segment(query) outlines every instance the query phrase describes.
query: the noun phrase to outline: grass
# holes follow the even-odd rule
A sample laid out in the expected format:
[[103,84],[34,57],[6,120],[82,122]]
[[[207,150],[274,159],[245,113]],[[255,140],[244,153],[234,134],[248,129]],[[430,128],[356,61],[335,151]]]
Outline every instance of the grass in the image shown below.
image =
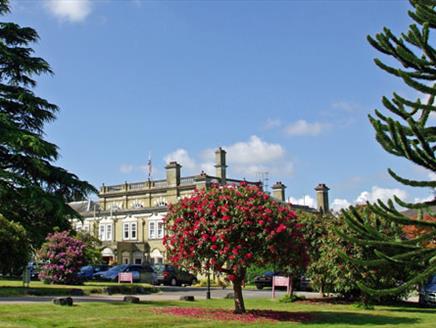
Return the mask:
[[[237,327],[241,326],[258,327],[291,327],[303,326],[307,328],[318,327],[400,327],[434,327],[436,309],[424,309],[412,307],[386,306],[378,306],[373,310],[360,310],[352,305],[338,305],[322,303],[311,303],[306,301],[289,304],[280,303],[276,300],[264,299],[252,299],[246,300],[247,309],[258,309],[261,314],[254,322],[230,320],[221,320],[225,317],[207,316],[194,317],[190,316],[171,315],[168,311],[174,306],[181,307],[183,311],[189,312],[191,308],[196,308],[202,311],[217,311],[224,308],[230,314],[233,304],[232,300],[215,299],[215,300],[190,302],[174,301],[152,301],[139,304],[117,303],[81,303],[68,308],[45,303],[4,305],[0,306],[0,327],[90,327],[192,327]],[[263,310],[280,311],[287,314],[291,318],[297,317],[297,321],[265,321],[262,314],[268,312]],[[298,322],[301,317],[307,318],[302,322]]]
[[[87,282],[83,285],[67,285],[45,284],[40,281],[31,281],[29,289],[24,287],[21,281],[17,280],[0,280],[0,297],[13,297],[29,295],[44,296],[57,296],[70,295],[72,289],[82,289],[85,295],[94,294],[99,294],[104,293],[104,289],[111,286],[118,287],[119,283],[105,282]],[[159,291],[158,289],[148,284],[134,283],[136,284],[122,285],[123,286],[130,286],[134,287],[136,286],[143,287],[151,293]]]

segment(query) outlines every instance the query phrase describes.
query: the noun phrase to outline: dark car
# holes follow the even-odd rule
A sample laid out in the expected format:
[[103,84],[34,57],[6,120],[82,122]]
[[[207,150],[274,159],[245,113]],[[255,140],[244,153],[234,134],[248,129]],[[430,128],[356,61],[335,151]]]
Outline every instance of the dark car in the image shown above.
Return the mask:
[[99,265],[90,265],[81,267],[79,272],[78,273],[78,277],[82,280],[84,281],[93,279],[94,275],[99,272],[109,271],[110,267],[110,266],[106,264],[101,264]]
[[[266,272],[262,275],[254,277],[254,283],[257,289],[262,289],[266,287],[272,287],[272,280],[274,276],[285,276],[287,275],[281,272]],[[294,281],[294,288],[297,290],[310,290],[311,288],[310,279],[307,278],[303,276],[301,276],[301,277],[295,280]],[[283,287],[279,287],[277,288],[281,288]]]
[[198,280],[196,276],[180,268],[176,268],[175,266],[167,264],[157,265],[154,267],[157,275],[156,284],[161,284],[174,286],[187,285],[192,285],[196,284]]
[[131,272],[133,277],[133,282],[143,282],[152,284],[156,284],[156,274],[152,266],[147,264],[141,265],[125,264],[121,264],[123,265],[118,265],[113,267],[107,271],[101,272],[94,274],[94,278],[97,280],[110,281],[114,282],[118,281],[118,274],[124,272]]
[[432,275],[428,280],[421,288],[419,294],[419,303],[421,306],[425,306],[429,305],[436,306],[436,275]]
[[262,289],[266,287],[272,287],[272,280],[274,276],[279,275],[281,274],[277,272],[272,272],[268,271],[270,272],[265,272],[263,275],[257,276],[254,278],[254,283],[257,289]]

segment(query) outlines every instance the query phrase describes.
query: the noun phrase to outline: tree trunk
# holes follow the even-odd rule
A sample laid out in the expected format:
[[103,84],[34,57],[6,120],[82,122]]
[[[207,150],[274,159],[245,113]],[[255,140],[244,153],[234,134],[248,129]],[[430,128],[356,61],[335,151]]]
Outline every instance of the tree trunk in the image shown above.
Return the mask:
[[293,278],[291,277],[288,278],[290,279],[289,282],[290,284],[289,289],[288,296],[292,296],[294,293],[294,287]]
[[242,282],[243,280],[240,276],[233,281],[234,299],[235,308],[234,313],[239,314],[244,313],[246,312],[242,293]]
[[324,281],[322,281],[320,285],[320,288],[319,292],[321,297],[323,298],[325,296],[324,289]]

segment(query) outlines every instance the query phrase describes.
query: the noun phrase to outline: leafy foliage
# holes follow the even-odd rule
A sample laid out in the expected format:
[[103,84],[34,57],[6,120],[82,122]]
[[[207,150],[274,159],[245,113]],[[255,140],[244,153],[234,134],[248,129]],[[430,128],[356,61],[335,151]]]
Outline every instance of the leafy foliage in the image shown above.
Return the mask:
[[61,232],[56,232],[47,236],[46,241],[38,252],[38,260],[42,263],[41,270],[38,277],[46,283],[73,284],[80,283],[77,274],[82,266],[86,264],[86,257],[85,252],[86,244],[80,240],[69,235],[69,232],[65,231]]
[[30,257],[30,245],[25,230],[20,224],[9,221],[0,214],[0,273],[4,275],[7,274],[21,274]]
[[[34,29],[27,27],[21,27],[16,24],[2,22],[0,26],[0,212],[7,218],[21,224],[29,233],[29,237],[34,245],[40,244],[48,233],[56,226],[62,229],[69,227],[68,217],[78,217],[77,213],[66,204],[66,202],[83,198],[89,193],[97,191],[89,183],[79,180],[77,176],[63,169],[52,164],[59,156],[57,146],[43,139],[43,132],[45,124],[55,119],[55,115],[58,110],[57,106],[35,95],[33,90],[36,85],[34,77],[43,74],[52,74],[49,64],[43,59],[33,56],[33,49],[28,46],[38,41],[38,34]],[[9,12],[8,0],[0,0],[0,15]]]
[[83,242],[85,246],[84,252],[86,261],[86,265],[96,265],[102,263],[102,256],[101,252],[103,247],[101,241],[97,238],[91,235],[89,232],[77,232],[75,237],[79,240]]
[[209,270],[227,274],[228,279],[232,281],[235,294],[235,312],[245,312],[241,290],[241,284],[245,277],[247,268],[253,265],[265,265],[273,263],[282,268],[297,268],[304,267],[307,260],[304,241],[301,232],[301,225],[297,222],[295,213],[288,206],[278,203],[258,187],[248,185],[243,183],[239,186],[214,186],[207,190],[196,190],[191,197],[185,198],[175,205],[170,205],[166,220],[166,234],[164,241],[167,251],[168,259],[176,265],[189,268],[194,271],[205,271]]
[[[436,0],[410,0],[412,8],[408,15],[416,22],[409,26],[408,32],[397,37],[386,27],[383,32],[368,38],[369,43],[379,51],[395,60],[400,65],[396,67],[383,63],[380,59],[375,59],[375,64],[388,73],[400,79],[415,92],[419,94],[419,98],[413,101],[394,93],[391,99],[383,97],[382,102],[387,111],[395,115],[395,119],[377,110],[374,116],[368,116],[376,132],[376,139],[386,151],[396,156],[402,157],[415,164],[432,172],[436,171],[435,145],[436,137],[436,128],[432,126],[430,118],[435,115],[436,109],[434,102],[436,91],[436,51],[430,43],[434,38],[430,34],[436,27]],[[380,201],[374,204],[368,204],[368,208],[371,213],[390,222],[403,225],[407,228],[413,226],[419,234],[411,238],[398,238],[371,226],[369,219],[352,208],[344,213],[347,223],[357,236],[343,235],[351,242],[369,247],[373,250],[373,259],[365,261],[354,261],[355,264],[363,266],[370,270],[382,266],[411,266],[419,273],[408,276],[400,285],[389,288],[371,287],[367,279],[358,285],[366,292],[375,295],[399,294],[406,291],[436,272],[436,248],[430,248],[436,237],[436,224],[431,207],[436,205],[436,199],[415,204],[409,204],[394,196],[386,205]],[[435,180],[419,181],[403,177],[389,168],[388,173],[400,183],[414,187],[430,187],[433,192],[436,185]],[[394,201],[403,208],[413,209],[418,213],[415,219],[410,218],[395,207]]]
[[[349,237],[355,234],[353,229],[348,226],[347,219],[343,214],[338,216],[307,213],[298,213],[299,220],[303,223],[305,240],[307,241],[310,260],[307,268],[306,275],[311,278],[312,284],[323,293],[337,293],[348,299],[355,299],[363,296],[367,299],[367,295],[361,293],[357,283],[360,280],[366,280],[371,287],[388,288],[394,287],[409,274],[414,274],[413,268],[409,266],[394,266],[382,264],[369,270],[364,270],[355,263],[370,260],[373,256],[372,249],[362,244],[349,242]],[[367,206],[361,206],[355,209],[357,215],[366,217],[370,226],[377,230],[385,233],[395,239],[401,238],[403,234],[401,226],[379,217],[370,212]],[[408,289],[402,295],[373,298],[373,301],[380,302],[393,301],[407,293]],[[354,261],[346,261],[343,257],[351,257]],[[389,247],[385,247],[384,252],[390,252]]]

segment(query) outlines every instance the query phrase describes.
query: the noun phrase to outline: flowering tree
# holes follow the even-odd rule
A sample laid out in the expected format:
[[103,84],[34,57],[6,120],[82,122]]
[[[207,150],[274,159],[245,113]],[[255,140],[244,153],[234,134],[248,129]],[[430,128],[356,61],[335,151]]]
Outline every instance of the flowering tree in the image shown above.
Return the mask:
[[254,264],[263,265],[272,263],[281,268],[289,268],[291,272],[296,268],[304,267],[307,258],[301,230],[301,225],[297,222],[295,213],[286,204],[282,204],[274,200],[258,187],[243,183],[239,186],[230,185],[222,186],[214,185],[208,190],[203,189],[195,191],[191,197],[182,199],[178,204],[170,205],[166,220],[166,234],[164,241],[167,251],[168,258],[173,264],[202,272],[209,270],[226,274],[228,278],[233,284],[235,299],[235,313],[241,313],[245,312],[241,286],[244,279],[247,268]]
[[81,267],[86,263],[85,250],[85,243],[73,237],[72,238],[66,230],[62,232],[56,232],[47,236],[46,241],[42,246],[38,253],[39,260],[43,263],[39,276],[40,279],[47,283],[76,284],[80,282],[77,277],[77,273]]

